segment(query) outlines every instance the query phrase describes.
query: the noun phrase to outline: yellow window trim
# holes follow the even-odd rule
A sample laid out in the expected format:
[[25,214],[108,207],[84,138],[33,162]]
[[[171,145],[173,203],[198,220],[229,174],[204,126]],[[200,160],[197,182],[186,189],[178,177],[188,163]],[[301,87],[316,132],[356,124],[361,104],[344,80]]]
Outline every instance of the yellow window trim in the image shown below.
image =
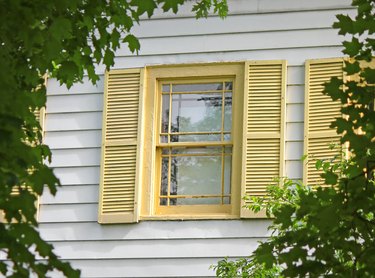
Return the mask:
[[[157,161],[161,161],[161,148],[166,148],[170,147],[173,148],[181,146],[186,147],[203,147],[216,146],[220,147],[229,146],[233,146],[233,139],[229,142],[222,138],[222,140],[213,142],[208,141],[188,142],[159,143],[159,135],[162,135],[161,128],[161,121],[162,107],[161,98],[163,94],[161,92],[163,83],[166,82],[176,84],[189,84],[212,83],[235,82],[235,79],[231,77],[229,78],[220,76],[219,78],[217,77],[205,78],[205,77],[190,79],[187,77],[183,79],[177,79],[159,80],[158,85],[157,116],[158,114],[157,123],[156,147],[157,147],[156,153]],[[215,204],[207,205],[189,205],[163,206],[159,205],[160,198],[159,193],[161,190],[161,172],[160,163],[156,163],[156,171],[155,180],[156,186],[154,192],[154,213],[156,216],[161,215],[198,215],[227,214],[232,214],[232,205]],[[224,176],[224,170],[223,168],[221,173],[223,182]],[[237,93],[235,87],[232,91],[232,95]],[[225,198],[224,195],[220,196],[218,194],[217,198]],[[222,114],[222,123],[224,123],[224,114]],[[195,92],[191,94],[198,94],[201,92]],[[175,134],[185,134],[183,133],[172,133]],[[232,194],[230,194],[230,199],[232,199]],[[207,134],[207,132],[203,132],[202,134]],[[229,134],[233,134],[232,130]],[[233,173],[232,168],[230,173]],[[231,157],[234,156],[232,152]]]
[[[229,63],[170,65],[154,66],[146,67],[147,77],[147,92],[145,100],[145,111],[150,112],[145,115],[145,143],[143,151],[150,156],[144,155],[144,169],[150,169],[144,172],[142,192],[148,192],[142,195],[141,219],[182,219],[209,219],[218,218],[222,219],[227,217],[234,218],[239,218],[240,192],[240,180],[238,179],[240,172],[240,155],[242,126],[239,124],[242,118],[241,109],[233,108],[240,105],[243,91],[243,63]],[[162,144],[158,143],[158,137],[160,133],[161,107],[159,92],[159,83],[166,80],[176,83],[200,83],[208,81],[211,82],[224,79],[229,79],[234,80],[232,120],[233,154],[232,163],[232,181],[231,185],[232,193],[231,205],[191,205],[170,207],[168,208],[157,205],[158,196],[158,192],[160,184],[160,169],[157,160],[158,155],[156,151],[157,147],[170,146],[167,144]],[[193,146],[213,146],[217,145],[221,146],[222,142],[198,142],[194,143],[185,143],[179,144],[174,143],[174,145]],[[153,132],[146,132],[148,130],[153,130]]]

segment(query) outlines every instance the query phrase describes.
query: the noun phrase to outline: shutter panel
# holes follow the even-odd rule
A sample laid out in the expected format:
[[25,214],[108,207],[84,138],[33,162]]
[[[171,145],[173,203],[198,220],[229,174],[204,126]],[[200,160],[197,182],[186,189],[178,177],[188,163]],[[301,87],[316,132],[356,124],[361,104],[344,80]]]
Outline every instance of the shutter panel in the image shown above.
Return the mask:
[[[40,108],[42,109],[37,109],[34,111],[33,112],[35,116],[41,127],[42,138],[42,142],[39,143],[43,143],[44,137],[44,133],[45,113],[45,107]],[[39,207],[39,196],[37,196],[37,200],[35,204],[35,205],[37,209],[37,213],[35,217],[38,221]],[[0,210],[0,223],[6,223],[3,210]],[[11,195],[16,196],[14,195],[19,195],[20,192],[18,188],[16,187],[15,186],[12,190],[12,191]],[[44,75],[44,80],[45,80],[44,84],[46,87],[47,81],[47,75]],[[24,189],[26,187],[25,185]],[[30,110],[31,112],[31,107]]]
[[42,139],[42,144],[44,137],[45,126],[44,128],[45,122],[45,107],[40,108],[42,109],[37,109],[33,112],[36,118],[36,119],[39,123],[41,127]]
[[130,223],[138,221],[138,208],[137,193],[140,183],[140,129],[142,98],[142,91],[143,69],[132,69],[128,70],[115,70],[106,73],[105,94],[103,117],[103,129],[100,189],[99,214],[98,223]]
[[[286,79],[286,61],[262,61],[258,62],[245,62],[245,86],[243,142],[242,173],[241,191],[242,195],[257,196],[264,196],[268,185],[272,182],[273,178],[283,176],[284,169],[284,139],[285,105]],[[264,217],[263,213],[255,214],[242,206],[247,204],[243,201],[241,208],[241,217]]]
[[41,116],[41,112],[40,114],[41,110],[39,109],[37,109],[33,112],[38,122],[40,122]]
[[304,154],[309,155],[309,161],[304,164],[304,169],[303,180],[304,184],[316,186],[320,186],[324,185],[324,181],[320,176],[323,172],[316,170],[315,165],[316,159],[331,159],[338,154],[337,148],[333,149],[328,148],[331,143],[340,145],[340,138],[335,129],[331,129],[330,125],[335,118],[341,116],[341,105],[340,101],[333,102],[329,96],[323,95],[324,83],[328,82],[333,77],[344,78],[343,74],[343,59],[339,58],[335,59],[328,59],[310,60],[306,61],[305,78],[305,105]]

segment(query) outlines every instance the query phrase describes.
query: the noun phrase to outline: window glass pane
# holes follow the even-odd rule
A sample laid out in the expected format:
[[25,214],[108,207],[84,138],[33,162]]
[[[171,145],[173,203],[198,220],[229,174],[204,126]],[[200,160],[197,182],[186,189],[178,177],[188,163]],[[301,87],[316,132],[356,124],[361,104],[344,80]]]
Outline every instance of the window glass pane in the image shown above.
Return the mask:
[[230,197],[224,197],[223,200],[223,204],[230,204]]
[[168,191],[168,162],[169,158],[168,157],[164,157],[163,159],[162,157],[161,172],[161,182],[160,195],[162,196],[166,196]]
[[172,123],[171,132],[193,132],[216,131],[221,131],[222,98],[222,94],[180,94],[172,96]]
[[231,164],[232,156],[228,155],[227,154],[224,158],[224,195],[229,195],[231,192],[230,183],[231,185]]
[[161,128],[161,132],[166,133],[168,132],[169,114],[169,99],[170,99],[169,95],[162,95],[162,119]]
[[171,176],[171,195],[201,195],[210,194],[221,195],[221,156],[183,156],[181,157],[173,157],[171,167],[172,171]]
[[178,193],[178,175],[179,171],[177,163],[176,157],[171,157],[171,161],[170,186],[170,195],[177,195]]
[[225,82],[225,90],[227,91],[232,90],[233,86],[233,83],[231,82]]
[[160,142],[163,143],[168,143],[168,136],[160,136]]
[[215,204],[221,204],[221,198],[215,197],[211,198],[177,198],[171,199],[171,206],[172,204],[172,199],[173,201],[173,205],[196,205]]
[[219,134],[195,134],[191,135],[172,135],[171,138],[171,142],[190,142],[209,141],[220,141],[221,139],[221,135]]
[[167,198],[161,198],[160,201],[160,205],[164,206],[167,205]]
[[166,84],[162,85],[162,92],[170,92],[170,85],[169,84]]
[[162,151],[162,155],[168,155],[170,153],[170,149],[168,148],[163,148]]
[[211,83],[191,84],[174,84],[172,88],[173,88],[173,92],[186,92],[205,91],[213,91],[217,90],[221,91],[223,86],[223,83],[219,82],[215,83]]
[[232,147],[222,145],[218,146],[196,147],[189,146],[188,142],[203,142],[219,142],[223,140],[227,141],[231,140],[232,122],[232,82],[214,82],[195,84],[174,84],[170,83],[162,84],[161,105],[161,133],[159,138],[161,143],[168,143],[180,142],[181,147],[173,147],[173,144],[161,149],[161,172],[160,197],[158,203],[162,206],[187,205],[222,204],[230,204],[231,196],[231,173]]
[[194,154],[198,155],[200,154],[204,155],[211,154],[220,154],[222,153],[222,149],[221,145],[220,147],[211,146],[209,147],[202,147],[198,148],[194,147],[195,148],[190,147],[172,148],[172,155],[190,155]]
[[231,139],[231,134],[224,134],[224,141],[230,141]]
[[232,127],[232,94],[230,93],[225,93],[225,97],[224,116],[224,131],[231,131]]

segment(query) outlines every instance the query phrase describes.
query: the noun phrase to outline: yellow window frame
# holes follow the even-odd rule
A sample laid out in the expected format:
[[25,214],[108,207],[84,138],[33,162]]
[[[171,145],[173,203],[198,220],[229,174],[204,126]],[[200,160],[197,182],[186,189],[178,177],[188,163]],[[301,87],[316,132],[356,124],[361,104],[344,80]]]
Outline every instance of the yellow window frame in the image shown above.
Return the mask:
[[[243,114],[242,103],[244,88],[244,63],[216,63],[214,64],[207,64],[156,66],[152,66],[146,67],[147,74],[145,104],[143,111],[148,111],[142,115],[144,116],[143,127],[145,136],[143,144],[144,160],[142,178],[142,191],[141,210],[140,219],[191,219],[239,218],[240,212],[241,177],[242,131],[242,120]],[[188,84],[220,81],[224,80],[233,82],[232,107],[232,119],[231,142],[225,142],[232,146],[231,188],[231,200],[229,205],[187,205],[168,207],[159,206],[161,150],[161,147],[169,147],[171,144],[159,143],[159,138],[161,130],[161,85],[163,81]],[[197,146],[221,146],[226,143],[220,142],[204,142],[174,143],[173,147],[178,145],[190,147]]]
[[[231,198],[231,194],[224,196],[223,190],[224,174],[224,162],[223,158],[227,155],[233,156],[233,152],[229,153],[224,152],[224,147],[227,146],[233,147],[233,142],[232,138],[228,141],[224,140],[224,135],[229,133],[224,131],[224,113],[221,114],[221,131],[216,134],[221,136],[221,141],[176,142],[162,143],[159,140],[160,136],[167,134],[168,138],[175,135],[187,135],[183,132],[173,133],[170,131],[163,133],[161,129],[162,120],[160,116],[162,113],[162,95],[167,95],[167,94],[162,93],[162,86],[167,83],[175,85],[180,84],[196,84],[234,82],[234,78],[201,78],[203,79],[184,80],[179,79],[167,80],[160,80],[158,87],[158,121],[157,126],[159,137],[158,135],[156,146],[156,155],[157,159],[156,178],[155,203],[155,212],[157,215],[185,213],[187,209],[195,211],[195,214],[202,212],[217,212],[229,214],[231,209],[231,204],[203,205],[177,205],[172,207],[168,206],[162,206],[159,204],[161,187],[161,171],[160,162],[161,158],[166,156],[161,153],[162,149],[185,147],[189,148],[194,147],[221,147],[222,149],[219,156],[222,157],[221,185],[222,189],[222,194],[216,196],[210,196],[223,199],[227,197]],[[167,195],[167,203],[169,203],[168,199],[179,198],[179,195],[171,197],[168,193]],[[224,96],[226,91],[223,87],[221,94]],[[168,120],[171,125],[171,112]],[[169,158],[177,155],[169,154]],[[194,92],[194,94],[205,93],[203,92]],[[231,92],[233,97],[234,90],[232,88]],[[199,132],[202,134],[206,134],[209,132]],[[169,180],[172,174],[168,173]],[[222,112],[223,112],[225,106],[222,106]],[[229,134],[232,135],[232,128]],[[172,95],[171,91],[168,95]]]

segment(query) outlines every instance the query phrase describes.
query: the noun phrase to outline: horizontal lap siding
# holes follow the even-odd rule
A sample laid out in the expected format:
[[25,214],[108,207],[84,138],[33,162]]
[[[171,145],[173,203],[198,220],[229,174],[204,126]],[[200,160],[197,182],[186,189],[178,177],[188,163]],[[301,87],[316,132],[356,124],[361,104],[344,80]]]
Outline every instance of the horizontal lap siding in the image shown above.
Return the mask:
[[[267,230],[267,224],[270,222],[263,220],[255,219],[251,221],[225,220],[197,221],[141,221],[140,223],[132,225],[98,225],[94,222],[71,222],[69,225],[46,222],[41,223],[40,226],[43,230],[45,239],[55,242],[64,241],[91,241],[114,240],[139,240],[146,239],[150,240],[157,239],[191,239],[198,238],[202,239],[239,238],[259,238],[269,234]],[[87,233],[88,229],[91,233]]]
[[[351,2],[350,0],[317,0],[313,1],[307,0],[287,0],[279,1],[269,0],[228,0],[229,5],[230,9],[229,14],[246,14],[269,13],[278,13],[294,11],[306,11],[317,10],[321,11],[333,9],[348,9]],[[183,6],[179,9],[178,17],[194,17],[194,15],[191,11],[192,6],[194,2],[189,0],[188,3]],[[173,12],[165,13],[160,12],[162,11],[156,11],[153,18],[175,18],[176,16]],[[251,5],[248,4],[251,1]]]
[[[305,59],[312,59],[315,57],[319,57],[324,58],[340,56],[342,47],[339,45],[335,46],[322,46],[299,48],[295,48],[255,50],[243,50],[227,52],[221,51],[222,52],[204,53],[189,53],[181,55],[171,54],[167,54],[161,55],[161,54],[138,56],[137,57],[131,56],[127,56],[117,57],[114,68],[122,68],[141,67],[146,64],[151,65],[168,63],[169,64],[191,63],[204,62],[233,61],[256,60],[278,60],[282,59],[288,61],[288,65],[301,65]],[[104,72],[104,67],[98,67],[98,72]]]
[[[267,236],[267,221],[262,220],[202,221],[143,221],[137,224],[104,226],[97,224],[98,191],[104,78],[102,74],[97,85],[92,85],[86,78],[82,84],[76,84],[69,90],[52,80],[48,82],[48,98],[46,120],[46,143],[50,145],[53,153],[52,167],[63,185],[55,197],[47,193],[41,199],[40,228],[44,237],[55,245],[57,252],[82,270],[83,277],[213,277],[213,271],[207,268],[226,255],[232,258],[246,256],[256,245],[258,240]],[[341,56],[340,39],[330,27],[336,14],[342,12],[351,13],[348,1],[336,0],[309,1],[305,0],[238,0],[229,2],[232,15],[223,21],[215,16],[197,22],[185,6],[178,15],[157,13],[153,20],[142,19],[134,31],[141,39],[141,50],[138,56],[132,56],[124,46],[117,54],[115,68],[142,67],[146,64],[161,64],[253,60],[287,59],[288,63],[286,143],[285,173],[292,179],[302,179],[302,163],[300,159],[303,153],[304,63],[305,59]],[[97,71],[103,74],[105,68],[98,66]]]
[[[90,148],[100,148],[101,144],[101,130],[99,129],[85,130],[75,130],[53,131],[49,132],[45,138],[45,142],[53,149],[67,149]],[[65,119],[61,119],[60,123],[64,123]]]
[[101,259],[89,260],[84,259],[76,260],[71,260],[72,265],[78,268],[87,270],[83,273],[83,277],[97,278],[110,277],[127,277],[138,278],[157,277],[161,278],[174,277],[215,277],[213,271],[208,269],[208,266],[215,264],[222,258],[218,257],[212,257],[210,258],[195,258],[189,259],[185,258],[143,259],[113,259],[105,260]]
[[[298,29],[311,29],[326,28],[331,25],[336,13],[349,13],[346,8],[341,10],[311,11],[299,11],[280,13],[255,14],[250,17],[246,14],[233,15],[223,20],[213,17],[209,17],[204,20],[200,20],[192,21],[191,18],[157,19],[146,20],[135,26],[134,31],[135,35],[140,38],[171,37],[206,35],[220,34],[247,33],[274,31],[288,31]],[[276,28],[274,23],[275,21],[279,23]],[[297,21],[299,24],[295,25]]]
[[[186,259],[193,258],[199,258],[222,257],[229,256],[234,257],[238,256],[243,257],[248,255],[253,249],[257,245],[257,241],[265,237],[259,238],[223,238],[209,239],[205,238],[201,239],[196,238],[190,239],[185,238],[181,239],[168,239],[164,240],[156,239],[149,240],[145,239],[125,241],[117,240],[95,241],[54,242],[55,250],[58,255],[62,255],[67,259],[94,259],[98,258],[105,259],[128,259],[177,258],[182,258]],[[243,248],[247,246],[250,248]]]
[[72,185],[68,185],[64,184],[64,186],[58,189],[58,194],[54,196],[47,191],[41,198],[41,203],[49,205],[58,204],[63,204],[92,203],[96,203],[98,200],[98,188],[97,184],[87,184],[77,185],[79,184]]
[[[252,33],[245,33],[205,35],[196,36],[152,38],[146,38],[140,39],[141,46],[140,55],[155,55],[195,53],[227,52],[249,50],[277,49],[294,48],[304,48],[324,46],[339,46],[341,42],[340,38],[336,35],[338,31],[330,29],[315,29],[311,30],[274,31]],[[118,56],[125,56],[132,55],[130,51],[123,47],[115,54]]]

